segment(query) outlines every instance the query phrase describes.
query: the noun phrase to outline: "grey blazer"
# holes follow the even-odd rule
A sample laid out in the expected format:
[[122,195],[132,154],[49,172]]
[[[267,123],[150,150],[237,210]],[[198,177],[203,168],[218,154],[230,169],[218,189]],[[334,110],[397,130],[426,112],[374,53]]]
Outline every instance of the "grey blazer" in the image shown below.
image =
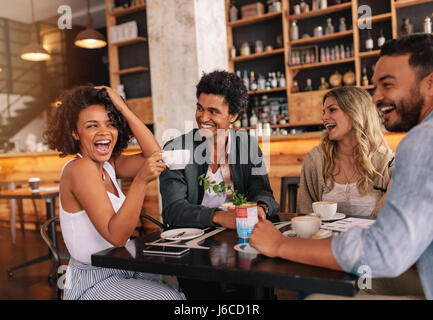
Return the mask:
[[[164,150],[189,149],[191,153],[190,163],[182,170],[165,170],[160,176],[160,190],[163,208],[162,215],[164,221],[171,226],[182,227],[196,227],[201,228],[211,226],[216,226],[212,221],[213,212],[218,208],[209,208],[201,205],[204,195],[204,187],[199,185],[198,177],[202,174],[207,172],[209,162],[208,142],[198,134],[199,130],[195,129],[171,141],[164,146]],[[248,201],[266,204],[269,209],[268,216],[272,217],[277,215],[279,207],[274,198],[270,185],[265,165],[262,158],[262,153],[255,138],[250,136],[244,131],[235,131],[230,128],[231,144],[229,156],[229,165],[235,189],[247,196]]]

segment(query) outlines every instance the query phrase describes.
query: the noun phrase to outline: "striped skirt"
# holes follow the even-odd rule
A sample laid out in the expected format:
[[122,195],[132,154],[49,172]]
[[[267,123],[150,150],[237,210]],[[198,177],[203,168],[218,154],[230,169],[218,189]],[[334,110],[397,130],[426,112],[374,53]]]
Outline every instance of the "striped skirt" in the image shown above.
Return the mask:
[[64,300],[185,300],[184,294],[178,291],[172,286],[163,282],[161,275],[115,269],[95,267],[87,264],[84,264],[72,258],[71,257],[66,273],[66,278],[64,292]]

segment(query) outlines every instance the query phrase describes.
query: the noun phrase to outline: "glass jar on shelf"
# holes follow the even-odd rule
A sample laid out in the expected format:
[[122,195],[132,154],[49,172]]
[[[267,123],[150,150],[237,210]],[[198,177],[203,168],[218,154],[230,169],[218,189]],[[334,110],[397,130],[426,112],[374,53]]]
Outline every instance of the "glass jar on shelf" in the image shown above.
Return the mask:
[[332,24],[332,20],[331,18],[327,18],[327,25],[325,29],[325,33],[326,35],[333,34],[334,32],[334,26]]

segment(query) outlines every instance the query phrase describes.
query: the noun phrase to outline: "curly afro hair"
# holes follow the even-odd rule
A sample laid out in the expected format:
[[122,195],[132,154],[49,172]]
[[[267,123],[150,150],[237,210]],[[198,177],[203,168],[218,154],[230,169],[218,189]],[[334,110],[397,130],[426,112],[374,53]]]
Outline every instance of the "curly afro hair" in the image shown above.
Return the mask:
[[196,94],[197,100],[202,93],[219,95],[224,96],[225,101],[229,107],[229,113],[233,115],[239,114],[242,110],[248,106],[248,93],[241,79],[235,74],[224,71],[217,71],[219,70],[206,74],[205,72],[196,87],[197,89]]
[[86,85],[73,88],[62,93],[59,98],[60,105],[56,110],[54,115],[50,118],[47,129],[43,135],[44,142],[53,150],[59,151],[62,158],[68,155],[79,153],[79,141],[73,140],[72,133],[77,131],[77,123],[80,111],[91,105],[100,105],[104,106],[108,113],[109,118],[114,124],[118,131],[118,138],[113,150],[113,154],[120,154],[128,145],[128,143],[132,136],[132,132],[127,122],[120,112],[115,108],[105,89],[96,89],[91,85]]

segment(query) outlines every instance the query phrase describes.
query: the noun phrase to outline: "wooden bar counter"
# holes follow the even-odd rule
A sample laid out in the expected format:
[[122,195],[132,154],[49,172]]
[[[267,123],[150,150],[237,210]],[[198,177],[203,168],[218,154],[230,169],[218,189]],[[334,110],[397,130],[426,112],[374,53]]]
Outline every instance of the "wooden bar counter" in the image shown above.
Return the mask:
[[[270,153],[270,163],[267,163],[271,186],[274,192],[275,199],[279,202],[280,198],[281,177],[286,176],[299,176],[301,169],[303,160],[308,151],[320,143],[321,132],[311,132],[277,136],[272,136],[268,144],[260,142],[261,147],[264,153]],[[63,166],[72,156],[60,158],[57,152],[51,151],[37,153],[14,153],[0,154],[0,181],[4,182],[11,181],[26,181],[31,177],[40,177],[42,181],[52,181],[60,179],[60,173]],[[154,180],[149,187],[143,207],[143,211],[155,217],[159,217],[158,182]],[[24,217],[26,229],[35,229],[35,224],[31,221],[35,221],[33,206],[30,201],[24,204]],[[0,200],[0,227],[9,227],[9,208],[7,200]],[[397,145],[405,134],[387,133],[386,138],[392,150],[395,152]],[[37,203],[40,221],[44,221],[45,218],[44,203]],[[130,148],[125,153],[130,154],[139,152],[137,148]],[[156,229],[154,225],[150,222],[145,224],[145,228]],[[128,183],[124,183],[123,187],[126,193],[128,187]],[[56,212],[58,215],[58,204],[56,204]]]

